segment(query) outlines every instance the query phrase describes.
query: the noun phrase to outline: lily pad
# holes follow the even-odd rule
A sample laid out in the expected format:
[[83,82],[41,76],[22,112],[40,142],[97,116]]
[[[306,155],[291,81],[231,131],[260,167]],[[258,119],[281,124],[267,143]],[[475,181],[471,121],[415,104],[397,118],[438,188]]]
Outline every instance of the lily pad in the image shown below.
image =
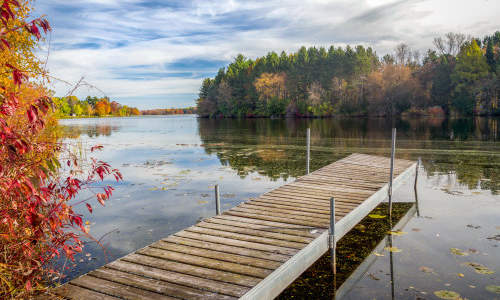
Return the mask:
[[403,251],[399,248],[394,246],[392,247],[385,247],[384,250],[388,250],[387,251],[395,253],[401,252]]
[[478,263],[471,262],[467,262],[463,264],[471,267],[475,270],[476,273],[485,275],[494,274],[495,272],[487,267]]
[[434,270],[432,268],[423,266],[418,269],[421,271],[427,273],[434,273]]
[[407,232],[399,231],[399,230],[397,231],[390,231],[387,233],[395,236],[401,236],[407,234]]
[[369,217],[373,219],[379,219],[386,218],[386,217],[385,215],[373,214],[369,214]]
[[493,293],[500,294],[500,286],[496,285],[488,285],[487,287],[486,285],[486,290]]
[[457,293],[457,292],[446,290],[438,290],[440,291],[435,291],[434,293],[437,297],[441,299],[456,300],[460,299],[460,294]]
[[450,252],[455,255],[462,256],[467,256],[470,254],[460,249],[456,248],[450,248]]

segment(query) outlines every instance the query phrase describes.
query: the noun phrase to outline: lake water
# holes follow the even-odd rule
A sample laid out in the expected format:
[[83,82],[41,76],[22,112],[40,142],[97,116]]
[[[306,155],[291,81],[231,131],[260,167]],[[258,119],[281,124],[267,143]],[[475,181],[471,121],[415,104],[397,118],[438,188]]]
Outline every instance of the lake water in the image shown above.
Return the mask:
[[[245,120],[227,119],[219,120],[199,119],[194,116],[150,117],[60,120],[60,125],[67,137],[67,142],[84,148],[101,143],[105,149],[94,155],[121,170],[125,180],[118,184],[111,182],[115,188],[114,196],[101,208],[93,199],[94,211],[90,216],[84,206],[76,208],[90,220],[90,232],[105,248],[106,252],[94,242],[88,241],[84,252],[76,257],[75,263],[65,262],[67,280],[89,271],[162,238],[215,214],[213,191],[215,183],[220,185],[224,210],[279,186],[305,173],[305,134],[307,126],[311,128],[312,160],[310,169],[314,170],[355,152],[389,156],[390,150],[391,126],[398,128],[396,157],[415,160],[422,157],[418,188],[420,216],[414,216],[405,226],[403,235],[393,237],[393,244],[402,251],[394,254],[394,294],[397,299],[436,298],[433,292],[441,290],[453,291],[468,299],[499,299],[500,265],[500,120],[488,118],[446,120],[425,118],[401,120],[375,119],[253,119]],[[346,296],[347,299],[391,299],[391,285],[388,256],[380,256]],[[395,192],[394,201],[414,202],[413,186],[409,183]]]

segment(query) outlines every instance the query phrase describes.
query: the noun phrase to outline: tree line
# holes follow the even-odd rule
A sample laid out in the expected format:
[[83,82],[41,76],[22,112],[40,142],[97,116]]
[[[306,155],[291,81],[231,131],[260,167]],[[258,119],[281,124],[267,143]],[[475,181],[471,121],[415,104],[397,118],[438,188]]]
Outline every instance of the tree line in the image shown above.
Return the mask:
[[141,113],[143,115],[173,115],[192,114],[196,114],[196,108],[194,107],[189,107],[187,108],[176,108],[158,109],[142,110]]
[[53,97],[52,99],[57,117],[67,117],[71,116],[76,117],[84,116],[85,117],[96,116],[100,117],[107,116],[128,116],[139,115],[142,113],[136,108],[121,104],[115,101],[111,101],[109,97],[102,97],[102,98],[87,96],[84,100],[80,100],[75,96],[69,96],[65,97]]
[[499,115],[500,65],[500,30],[482,39],[469,37],[463,34],[451,33],[434,39],[434,49],[430,49],[422,56],[419,51],[413,50],[405,43],[398,45],[394,53],[379,57],[371,47],[357,46],[337,47],[301,47],[297,52],[288,54],[283,51],[279,56],[275,51],[253,60],[240,54],[225,68],[220,68],[215,78],[204,78],[197,101],[197,113],[203,117],[266,117],[281,116],[314,117],[341,115],[361,116],[373,115],[378,116],[408,114],[431,115]]

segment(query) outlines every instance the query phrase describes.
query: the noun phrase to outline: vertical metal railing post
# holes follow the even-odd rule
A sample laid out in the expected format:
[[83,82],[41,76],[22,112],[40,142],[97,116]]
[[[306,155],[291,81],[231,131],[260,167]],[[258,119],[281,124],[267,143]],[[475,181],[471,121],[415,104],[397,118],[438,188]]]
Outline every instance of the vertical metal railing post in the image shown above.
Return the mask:
[[215,194],[216,210],[216,214],[219,215],[221,214],[220,199],[219,185],[217,183],[215,186]]
[[309,174],[310,172],[310,128],[307,128],[307,139],[306,137],[307,143],[307,147],[306,164],[306,174]]
[[332,270],[335,277],[336,274],[336,251],[335,230],[335,201],[334,197],[330,197],[330,217],[329,238],[329,245],[331,257],[331,262]]
[[418,193],[417,189],[418,177],[419,168],[421,163],[421,159],[419,156],[417,163],[415,173],[414,190],[415,196],[415,200],[417,217],[420,217],[419,205],[418,198]]
[[392,220],[392,192],[394,163],[395,150],[396,144],[396,128],[393,128],[392,131],[391,151],[390,168],[390,172],[389,187],[388,191],[389,201],[389,219]]

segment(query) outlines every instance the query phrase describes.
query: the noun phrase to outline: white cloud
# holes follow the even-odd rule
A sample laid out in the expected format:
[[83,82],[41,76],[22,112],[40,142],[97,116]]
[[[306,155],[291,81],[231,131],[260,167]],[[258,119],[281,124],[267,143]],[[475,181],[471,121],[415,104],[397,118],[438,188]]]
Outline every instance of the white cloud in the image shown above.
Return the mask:
[[[247,1],[227,0],[213,1],[197,0],[193,1],[91,0],[64,1],[60,0],[48,0],[35,3],[39,13],[46,13],[54,28],[49,66],[52,75],[74,82],[83,76],[116,100],[138,98],[136,105],[141,106],[140,100],[153,97],[169,99],[178,94],[196,94],[201,82],[200,74],[207,75],[195,65],[189,67],[189,60],[220,61],[230,61],[238,52],[250,57],[265,55],[267,51],[295,51],[302,45],[315,45],[319,46],[355,44],[372,45],[380,56],[391,51],[396,44],[405,41],[413,47],[422,50],[432,46],[432,39],[449,31],[458,31],[477,36],[489,34],[500,28],[500,22],[496,15],[500,9],[500,2],[483,0],[473,2],[462,0],[419,1],[393,0],[333,1],[320,0],[262,1]],[[180,101],[160,100],[156,103],[150,101],[148,106],[161,107],[176,105],[190,105],[195,102],[184,99]],[[55,88],[58,94],[63,94],[67,87],[56,83]],[[221,66],[211,66],[208,72],[215,73]],[[184,63],[181,71],[175,63],[180,61]],[[88,91],[81,91],[79,96],[85,96]],[[183,72],[192,72],[193,74],[179,74]]]

